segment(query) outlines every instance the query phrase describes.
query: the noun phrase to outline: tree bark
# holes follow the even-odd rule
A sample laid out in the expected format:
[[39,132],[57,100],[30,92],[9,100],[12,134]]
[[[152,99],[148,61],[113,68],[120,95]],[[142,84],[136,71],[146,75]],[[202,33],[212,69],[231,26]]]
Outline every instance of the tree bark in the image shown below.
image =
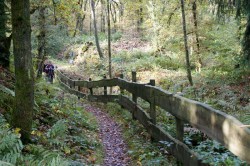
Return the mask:
[[15,74],[15,109],[12,116],[12,123],[14,127],[21,129],[20,134],[21,132],[21,139],[24,143],[28,143],[30,139],[30,133],[31,135],[33,113],[34,99],[34,83],[33,70],[31,50],[31,36],[30,13],[30,4],[29,0],[11,0],[12,25],[13,37],[13,50],[14,54]]
[[[115,33],[117,30],[117,24],[116,26],[117,22],[117,17],[115,5],[114,6],[111,2],[110,4],[110,6],[109,10],[112,17],[113,22],[114,26],[114,29],[113,29]],[[112,11],[112,7],[113,5],[113,9]]]
[[40,7],[39,10],[39,26],[40,32],[38,36],[37,35],[38,41],[38,48],[37,65],[37,78],[41,77],[42,75],[43,66],[45,57],[46,56],[45,53],[46,36],[45,19],[45,7]]
[[112,78],[112,68],[111,64],[112,66],[111,61],[111,33],[110,18],[110,5],[109,0],[107,0],[107,18],[108,32],[108,51],[109,65],[109,78]]
[[185,8],[184,1],[185,0],[179,0],[181,1],[181,5],[182,17],[183,25],[184,41],[185,49],[186,57],[186,61],[187,75],[190,85],[192,86],[193,84],[191,72],[191,68],[190,64],[189,55],[188,45],[187,41],[189,40],[187,40],[188,36],[187,38],[186,26],[185,11],[184,6]]
[[99,43],[99,40],[98,35],[96,22],[95,9],[95,4],[94,0],[91,0],[91,4],[92,14],[93,23],[94,27],[95,39],[97,50],[100,58],[101,58],[102,60],[103,56]]
[[8,29],[6,25],[7,23],[8,17],[6,13],[4,0],[2,0],[0,3],[0,65],[5,68],[9,68],[10,61],[9,59],[10,53],[9,49],[10,49],[11,40],[11,36],[9,37],[6,36],[6,31],[7,33]]
[[193,20],[195,31],[195,38],[197,50],[196,52],[197,54],[197,59],[196,62],[197,60],[196,64],[197,62],[196,66],[198,72],[199,70],[199,73],[202,66],[202,62],[200,54],[200,44],[198,31],[198,27],[197,12],[197,7],[196,0],[192,3],[192,6]]
[[101,32],[105,33],[105,14],[106,12],[104,2],[105,1],[101,0]]
[[52,1],[53,5],[53,9],[54,21],[54,25],[57,25],[57,21],[56,12],[56,2],[53,0]]
[[250,67],[250,12],[247,17],[247,24],[244,35],[243,40],[243,52],[245,61],[248,67]]
[[143,11],[142,4],[142,0],[139,0],[140,6],[140,7],[137,11],[138,15],[137,26],[137,31],[140,32],[141,30],[141,26],[143,22]]

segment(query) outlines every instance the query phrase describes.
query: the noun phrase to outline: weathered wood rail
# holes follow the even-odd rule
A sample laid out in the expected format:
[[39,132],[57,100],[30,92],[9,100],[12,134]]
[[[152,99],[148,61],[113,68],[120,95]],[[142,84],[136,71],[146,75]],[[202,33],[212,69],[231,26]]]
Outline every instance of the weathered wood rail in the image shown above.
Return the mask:
[[[242,123],[235,118],[220,111],[214,109],[207,105],[163,90],[155,86],[154,80],[150,80],[150,83],[144,84],[136,83],[136,73],[132,71],[132,83],[121,78],[105,79],[97,81],[91,81],[73,80],[69,78],[61,72],[57,71],[58,80],[69,92],[78,96],[79,97],[88,97],[88,100],[102,102],[116,102],[131,112],[134,119],[137,119],[148,131],[153,139],[159,141],[164,141],[168,142],[170,146],[167,147],[169,152],[174,155],[177,159],[185,165],[195,166],[196,165],[205,165],[199,157],[199,155],[190,150],[183,142],[184,128],[184,123],[187,123],[204,133],[211,138],[219,142],[234,154],[248,163],[250,163],[250,129],[243,127]],[[156,120],[156,105],[168,112],[176,118],[176,128],[177,138],[174,138],[169,134],[158,126]],[[139,97],[150,103],[150,112],[149,114],[137,105],[137,98]],[[121,94],[117,95],[107,95],[107,87],[112,87],[115,86],[119,86]],[[93,95],[93,88],[99,88],[104,87],[104,95]],[[123,95],[124,89],[132,94],[132,100]],[[80,93],[81,86],[89,89],[89,94]]]

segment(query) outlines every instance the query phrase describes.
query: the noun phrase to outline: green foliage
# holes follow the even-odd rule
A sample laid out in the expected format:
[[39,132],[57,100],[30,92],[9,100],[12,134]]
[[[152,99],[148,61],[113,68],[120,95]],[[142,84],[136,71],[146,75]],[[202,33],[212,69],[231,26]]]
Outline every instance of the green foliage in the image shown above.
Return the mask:
[[163,69],[176,70],[180,69],[179,68],[184,66],[184,64],[182,64],[182,63],[177,60],[179,59],[174,58],[176,59],[172,59],[168,57],[164,56],[159,56],[161,57],[157,57],[153,60],[155,60],[156,65]]
[[111,39],[112,41],[116,41],[120,39],[122,37],[122,33],[119,31],[116,32],[111,35]]
[[20,135],[17,130],[16,134],[13,130],[12,131],[9,127],[9,125],[1,114],[0,115],[0,161],[14,164],[14,165],[21,161],[22,159],[22,153],[23,145],[20,139]]
[[212,165],[230,165],[228,166],[241,165],[245,164],[247,163],[243,162],[240,160],[229,151],[224,148],[226,147],[224,147],[217,142],[215,141],[208,140],[202,142],[196,147],[194,149],[199,155],[205,163],[208,163]]
[[68,165],[68,162],[60,156],[57,152],[45,149],[45,148],[39,145],[31,145],[33,144],[26,146],[26,150],[29,152],[25,158],[26,162],[29,164],[27,165],[36,165],[40,166],[47,165],[56,166],[60,165],[64,166]]
[[59,147],[64,148],[65,144],[65,140],[67,133],[68,129],[66,120],[60,120],[58,121],[49,129],[47,133],[48,140],[52,145],[61,146]]
[[107,105],[107,109],[110,116],[115,117],[116,121],[121,124],[122,124],[124,133],[123,134],[123,135],[126,140],[128,144],[128,153],[130,156],[132,160],[132,165],[148,165],[146,166],[155,165],[170,165],[174,163],[174,159],[166,156],[164,148],[160,148],[160,145],[157,143],[153,143],[153,145],[150,141],[150,137],[146,130],[136,121],[132,120],[132,117],[129,111],[123,109],[117,104],[112,103],[108,103]]

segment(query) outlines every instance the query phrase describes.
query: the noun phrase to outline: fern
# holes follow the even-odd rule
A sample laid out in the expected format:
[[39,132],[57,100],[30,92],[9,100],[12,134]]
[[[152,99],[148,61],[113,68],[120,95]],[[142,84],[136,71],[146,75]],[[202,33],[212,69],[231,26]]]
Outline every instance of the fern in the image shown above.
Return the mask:
[[49,138],[55,138],[59,136],[61,137],[65,137],[67,133],[67,122],[64,120],[60,120],[56,122],[51,128],[48,132],[47,135]]
[[11,163],[15,165],[18,161],[22,161],[23,156],[22,155],[23,144],[22,143],[19,137],[19,136],[9,129],[8,125],[2,115],[0,115],[0,159],[3,162]]
[[0,166],[14,166],[14,165],[8,162],[2,161],[0,159]]
[[54,151],[50,151],[46,149],[39,145],[29,145],[28,144],[27,149],[29,152],[29,153],[25,158],[27,165],[34,166],[32,165],[41,166],[49,165],[52,166],[56,166],[60,165],[61,166],[68,165],[68,162],[57,153]]
[[64,120],[60,120],[56,122],[47,133],[47,135],[49,142],[53,145],[61,146],[65,146],[65,145],[64,141],[67,135],[68,129],[67,122]]

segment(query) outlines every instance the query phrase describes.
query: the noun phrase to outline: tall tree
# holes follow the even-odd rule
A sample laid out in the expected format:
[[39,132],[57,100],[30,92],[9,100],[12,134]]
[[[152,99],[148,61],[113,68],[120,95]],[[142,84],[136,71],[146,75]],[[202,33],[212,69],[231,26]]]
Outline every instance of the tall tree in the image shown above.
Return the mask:
[[45,47],[46,41],[46,36],[45,15],[45,11],[46,7],[45,6],[41,6],[39,9],[39,32],[40,30],[38,37],[37,35],[38,41],[38,48],[37,65],[37,76],[38,78],[41,77],[42,73],[43,65],[45,59],[46,53]]
[[57,21],[56,12],[56,6],[57,2],[54,0],[52,0],[53,5],[53,9],[54,21],[54,25],[57,25]]
[[199,39],[198,26],[197,11],[197,7],[196,0],[194,0],[192,3],[192,7],[193,21],[194,27],[195,31],[194,29],[195,36],[196,46],[197,52],[196,50],[197,55],[196,66],[197,71],[199,71],[199,73],[202,65],[202,63],[200,55],[200,43]]
[[15,74],[15,109],[13,112],[12,122],[13,126],[21,129],[20,134],[21,132],[21,138],[24,143],[29,142],[32,125],[33,112],[34,100],[34,85],[33,70],[31,50],[31,36],[30,13],[30,0],[11,0],[12,27],[13,37],[13,50],[14,54]]
[[107,18],[108,32],[108,50],[109,64],[109,77],[112,78],[112,72],[111,68],[112,70],[111,64],[112,66],[111,61],[111,33],[110,18],[110,6],[111,8],[109,0],[107,0]]
[[103,0],[101,0],[101,32],[104,32],[105,34],[105,21],[106,23],[105,19],[105,15],[106,11],[105,4]]
[[94,26],[94,30],[96,45],[99,56],[102,60],[103,56],[99,42],[97,27],[96,21],[95,8],[95,1],[93,0],[91,0],[91,4],[92,16]]
[[181,2],[182,19],[183,25],[184,42],[185,47],[186,59],[186,61],[187,75],[190,85],[192,86],[193,84],[191,72],[191,68],[190,64],[189,55],[187,35],[186,26],[185,11],[185,9],[184,0],[180,0]]
[[248,0],[242,0],[244,1],[243,4],[245,11],[245,12],[247,16],[247,22],[245,31],[243,39],[243,51],[244,57],[246,61],[246,65],[247,64],[249,68],[250,66],[250,1]]
[[[111,17],[113,21],[113,31],[116,32],[117,30],[117,15],[115,5],[114,3],[110,3],[109,11],[112,17]],[[112,9],[113,7],[113,11]]]
[[10,63],[9,61],[10,51],[9,52],[11,40],[11,36],[8,37],[6,34],[8,31],[7,23],[8,17],[6,10],[5,3],[5,2],[6,1],[2,0],[0,2],[0,65],[4,67],[4,68],[8,68]]
[[139,32],[141,30],[141,26],[143,22],[143,11],[142,4],[142,0],[139,0],[139,5],[140,3],[139,9],[137,11],[138,16],[137,25],[137,31]]

